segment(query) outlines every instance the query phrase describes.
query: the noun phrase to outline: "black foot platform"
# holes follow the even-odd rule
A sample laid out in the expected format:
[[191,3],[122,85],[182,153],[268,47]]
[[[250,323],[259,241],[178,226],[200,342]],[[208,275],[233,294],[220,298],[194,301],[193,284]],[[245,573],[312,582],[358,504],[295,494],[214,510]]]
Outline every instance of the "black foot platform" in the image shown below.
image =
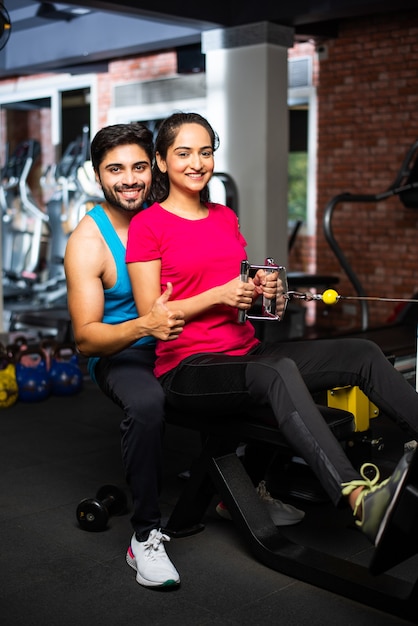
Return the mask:
[[[370,565],[370,571],[374,574],[379,574],[395,566],[418,552],[418,453],[411,453],[411,458],[402,487],[397,497],[393,498],[386,517],[377,538],[376,545]],[[418,620],[418,610],[416,619]]]
[[[417,530],[418,524],[418,462],[414,459],[411,463],[409,472],[379,545],[375,550],[370,568],[353,563],[344,559],[332,556],[290,540],[276,527],[258,497],[252,483],[235,452],[225,454],[225,441],[212,434],[208,436],[200,456],[192,469],[190,478],[163,531],[174,537],[181,537],[203,530],[202,519],[216,492],[224,502],[250,550],[259,561],[271,569],[383,611],[417,623],[418,619],[417,605],[418,595],[417,582],[411,583],[387,574],[373,575],[371,570],[381,572],[418,552]],[[397,545],[402,545],[398,552]]]

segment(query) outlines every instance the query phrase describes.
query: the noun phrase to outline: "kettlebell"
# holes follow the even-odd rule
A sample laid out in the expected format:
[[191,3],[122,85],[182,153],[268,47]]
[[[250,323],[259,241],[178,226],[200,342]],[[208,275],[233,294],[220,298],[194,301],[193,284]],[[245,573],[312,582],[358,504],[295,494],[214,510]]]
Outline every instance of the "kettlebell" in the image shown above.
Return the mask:
[[45,356],[42,350],[38,349],[27,348],[18,353],[15,358],[16,362],[15,366],[16,370],[16,379],[18,387],[18,399],[24,402],[36,402],[46,399],[50,394],[51,386],[47,369]]
[[6,349],[3,345],[0,344],[0,408],[7,408],[13,405],[18,400],[18,387],[16,377],[15,367],[8,356]]
[[78,358],[75,349],[72,345],[64,344],[56,348],[51,359],[51,365],[49,373],[52,394],[60,396],[67,396],[76,394],[82,389],[83,383],[83,375],[78,363]]

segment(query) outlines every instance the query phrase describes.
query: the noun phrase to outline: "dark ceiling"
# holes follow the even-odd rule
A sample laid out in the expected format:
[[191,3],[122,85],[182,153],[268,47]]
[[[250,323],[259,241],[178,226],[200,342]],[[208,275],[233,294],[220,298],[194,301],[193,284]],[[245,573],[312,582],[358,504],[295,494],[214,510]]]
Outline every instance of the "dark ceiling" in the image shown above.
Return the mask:
[[229,0],[207,2],[162,0],[69,0],[64,3],[41,2],[37,0],[3,0],[2,4],[10,15],[11,34],[0,55],[0,77],[16,75],[28,75],[46,71],[86,72],[97,71],[110,59],[135,54],[200,43],[201,32],[209,29],[231,27],[263,21],[294,27],[296,40],[320,40],[338,36],[338,24],[341,19],[417,8],[417,0],[293,0],[257,0],[253,1]]
[[249,1],[237,0],[219,1],[199,3],[194,0],[185,0],[175,3],[171,0],[122,0],[115,2],[108,0],[77,0],[68,2],[67,4],[92,7],[104,10],[114,10],[116,6],[120,12],[129,11],[139,15],[162,16],[187,20],[193,20],[202,24],[210,23],[228,27],[263,21],[268,21],[298,27],[303,31],[308,32],[311,25],[343,18],[392,11],[398,11],[404,8],[417,8],[417,0],[402,1],[380,0],[291,0],[287,2],[267,0]]

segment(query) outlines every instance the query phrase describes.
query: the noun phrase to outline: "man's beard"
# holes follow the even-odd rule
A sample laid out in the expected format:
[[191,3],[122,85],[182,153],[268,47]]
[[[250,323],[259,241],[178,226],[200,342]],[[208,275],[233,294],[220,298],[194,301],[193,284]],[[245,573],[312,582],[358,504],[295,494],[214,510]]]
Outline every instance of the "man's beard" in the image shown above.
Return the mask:
[[[107,203],[114,208],[124,211],[131,212],[137,212],[142,209],[143,204],[146,199],[145,194],[142,198],[138,198],[130,200],[121,200],[119,196],[110,188],[102,188],[103,194]],[[144,191],[146,186],[135,185],[130,186],[122,188],[127,190],[130,189],[137,189],[140,191]]]

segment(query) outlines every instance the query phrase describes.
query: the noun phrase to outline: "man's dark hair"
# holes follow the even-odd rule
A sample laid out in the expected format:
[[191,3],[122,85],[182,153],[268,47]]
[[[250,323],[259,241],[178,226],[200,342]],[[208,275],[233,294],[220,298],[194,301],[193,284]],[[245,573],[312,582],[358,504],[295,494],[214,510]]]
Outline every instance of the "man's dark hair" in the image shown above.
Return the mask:
[[98,172],[100,165],[104,158],[107,152],[118,146],[132,144],[137,144],[146,152],[151,164],[153,159],[153,134],[145,125],[138,123],[130,123],[128,124],[118,124],[105,127],[98,131],[91,143],[90,151],[92,164],[95,171]]

